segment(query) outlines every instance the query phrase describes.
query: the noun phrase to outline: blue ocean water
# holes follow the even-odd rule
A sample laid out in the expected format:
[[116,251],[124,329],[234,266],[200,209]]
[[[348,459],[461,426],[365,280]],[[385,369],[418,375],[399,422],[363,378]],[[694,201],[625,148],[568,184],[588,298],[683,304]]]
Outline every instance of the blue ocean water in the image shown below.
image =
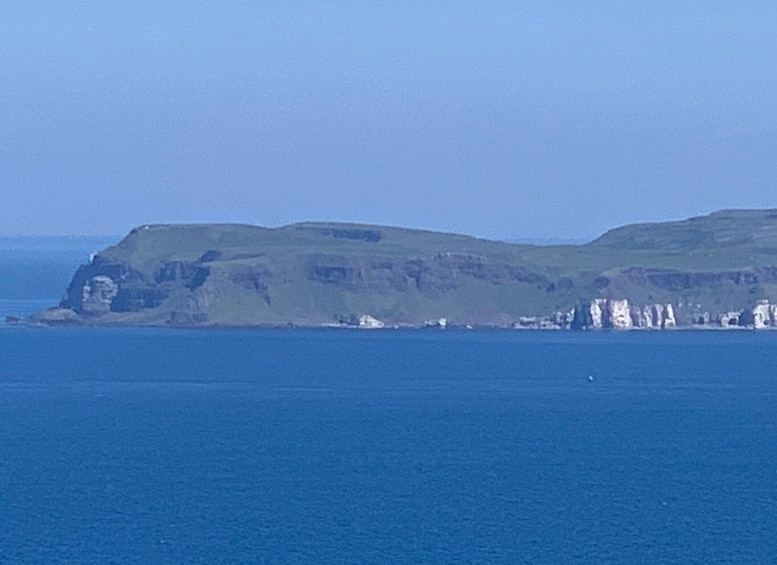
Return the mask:
[[0,560],[8,562],[181,563],[270,562],[603,563],[777,562],[777,441],[777,333],[731,332],[616,333],[294,330],[47,329],[0,327]]
[[0,324],[8,316],[25,316],[48,307],[57,305],[77,267],[89,261],[90,254],[98,251],[118,241],[119,237],[51,237],[29,236],[14,237],[0,236]]
[[[98,251],[118,241],[120,237],[14,237],[0,236],[0,309],[14,304],[3,304],[9,301],[49,300],[54,298],[54,305],[59,300],[75,270],[80,264],[88,262],[90,254]],[[9,310],[12,314],[27,313],[23,305],[21,310]]]

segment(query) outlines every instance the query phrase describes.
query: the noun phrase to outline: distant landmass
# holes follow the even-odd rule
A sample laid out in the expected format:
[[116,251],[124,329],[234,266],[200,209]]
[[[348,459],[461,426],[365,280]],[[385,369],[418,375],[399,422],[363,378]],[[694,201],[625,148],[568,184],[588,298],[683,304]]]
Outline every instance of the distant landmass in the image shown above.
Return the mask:
[[529,245],[486,240],[463,235],[381,226],[334,223],[302,223],[276,228],[231,224],[153,225],[136,227],[120,242],[99,252],[75,272],[60,304],[33,316],[25,321],[50,324],[204,326],[298,326],[391,327],[395,326],[557,328],[777,327],[777,210],[724,210],[706,216],[671,222],[629,225],[610,230],[596,240],[582,245]]

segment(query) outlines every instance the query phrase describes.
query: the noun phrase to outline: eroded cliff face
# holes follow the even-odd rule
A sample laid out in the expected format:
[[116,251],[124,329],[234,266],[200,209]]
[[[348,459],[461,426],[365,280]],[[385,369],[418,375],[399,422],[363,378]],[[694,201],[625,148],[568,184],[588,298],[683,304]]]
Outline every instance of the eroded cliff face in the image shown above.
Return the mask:
[[[567,327],[571,329],[616,329],[625,330],[635,328],[658,329],[670,329],[678,327],[674,306],[670,304],[653,304],[640,307],[630,305],[627,299],[600,299],[580,304],[572,311],[571,320]],[[777,305],[765,299],[757,300],[753,307],[738,311],[727,311],[713,316],[706,312],[694,318],[691,326],[726,329],[737,328],[765,329],[777,328]],[[553,325],[564,327],[565,318],[559,318],[561,312],[545,319],[544,325],[534,318],[523,327],[549,327]],[[559,320],[556,324],[550,323],[549,320]]]
[[60,309],[71,310],[79,316],[91,320],[102,317],[121,322],[121,315],[153,315],[158,309],[160,317],[152,318],[153,323],[168,323],[174,325],[194,325],[208,323],[210,307],[221,297],[234,290],[247,290],[259,300],[267,304],[271,302],[268,284],[271,273],[251,266],[232,266],[228,269],[212,265],[212,261],[219,257],[219,253],[209,252],[194,261],[173,260],[160,262],[154,269],[141,270],[124,263],[107,260],[99,255],[89,264],[81,267],[74,276],[60,304]]
[[382,294],[412,290],[431,296],[456,290],[474,279],[492,284],[502,284],[511,282],[524,283],[545,290],[550,283],[547,278],[522,266],[491,260],[480,255],[448,252],[428,257],[350,257],[342,255],[308,255],[301,259],[306,278],[313,282],[322,283],[352,293],[373,293]]
[[136,270],[125,264],[108,260],[98,255],[90,263],[79,268],[70,283],[60,304],[61,308],[70,309],[82,316],[98,316],[113,312],[130,312],[158,306],[169,295],[164,286],[156,282],[141,271]]
[[[206,251],[194,260],[172,259],[142,265],[119,261],[109,254],[96,256],[76,272],[60,304],[60,310],[70,310],[87,323],[144,323],[180,325],[224,324],[281,323],[287,319],[299,324],[320,325],[347,318],[357,312],[367,310],[396,323],[423,325],[430,315],[438,319],[449,315],[450,310],[434,304],[449,302],[451,294],[476,292],[493,301],[493,295],[506,292],[502,287],[527,288],[543,294],[550,283],[547,278],[523,266],[477,254],[449,252],[407,257],[369,254],[300,253],[284,257],[282,262],[268,260],[261,250],[250,253],[215,249]],[[461,323],[504,325],[510,322],[510,315],[477,302]],[[378,233],[358,231],[359,241],[375,243],[381,240]],[[419,302],[426,302],[425,311],[412,305]],[[324,299],[323,312],[314,310]],[[329,236],[343,238],[338,230]]]
[[777,304],[770,304],[768,300],[760,300],[752,310],[752,325],[757,329],[772,327],[777,327]]
[[72,280],[60,304],[61,308],[71,310],[84,317],[96,317],[112,313],[127,313],[153,309],[163,304],[171,295],[182,287],[191,291],[200,287],[208,279],[209,271],[200,264],[175,261],[161,263],[158,268],[150,272],[144,272],[124,263],[107,260],[99,255],[90,263],[79,268]]
[[82,284],[80,301],[78,303],[78,311],[80,314],[93,316],[104,314],[110,311],[112,304],[118,293],[119,288],[117,283],[112,279],[105,275],[97,275],[88,279]]
[[659,329],[669,329],[677,326],[673,306],[669,304],[654,304],[642,306],[632,306],[627,299],[612,299],[599,298],[586,302],[575,307],[570,325],[570,329],[613,329],[626,330],[634,328]]
[[743,327],[749,327],[756,329],[777,328],[777,304],[772,304],[767,300],[758,300],[753,308],[745,310],[739,313],[737,317],[734,321],[736,325]]
[[669,329],[677,327],[677,322],[675,316],[673,304],[653,304],[641,307],[638,307],[631,310],[632,319],[635,327],[654,329]]

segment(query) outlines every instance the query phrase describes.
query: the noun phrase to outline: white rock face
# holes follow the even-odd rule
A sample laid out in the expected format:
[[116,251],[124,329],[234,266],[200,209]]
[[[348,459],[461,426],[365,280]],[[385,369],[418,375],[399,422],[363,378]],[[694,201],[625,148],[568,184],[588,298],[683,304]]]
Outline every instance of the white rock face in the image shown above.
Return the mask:
[[609,318],[610,326],[615,329],[630,329],[633,325],[628,300],[624,299],[615,299],[609,301]]
[[559,311],[555,312],[550,318],[550,323],[556,327],[560,329],[569,329],[573,320],[574,316],[574,309],[565,312]]
[[428,320],[424,322],[424,327],[434,327],[444,329],[448,326],[448,320],[443,317],[436,320]]
[[653,304],[638,308],[632,308],[632,319],[634,327],[650,329],[665,329],[677,327],[674,311],[672,304]]
[[385,326],[384,322],[370,315],[362,315],[359,319],[359,328],[368,329],[377,329],[382,328]]
[[521,316],[518,321],[513,324],[513,329],[522,329],[526,328],[535,329],[539,327],[541,321],[538,317],[534,316]]
[[82,297],[80,309],[85,314],[101,314],[109,312],[111,304],[118,292],[118,286],[110,277],[102,275],[98,275],[85,282],[82,291]]
[[[676,320],[672,304],[654,304],[641,307],[630,305],[628,299],[609,299],[597,298],[588,303],[582,313],[577,312],[569,319],[578,319],[576,329],[587,328],[593,329],[610,328],[614,329],[651,328],[664,329],[677,327]],[[580,322],[585,319],[585,323]]]
[[755,305],[752,309],[743,311],[738,318],[739,325],[746,326],[751,326],[755,329],[761,329],[773,327],[777,327],[777,305],[771,303],[767,300],[757,300]]
[[650,306],[644,306],[646,307],[632,309],[632,316],[633,326],[637,327],[652,328],[656,327],[656,325],[653,310]]
[[770,304],[768,300],[758,300],[752,311],[753,328],[760,329],[777,326],[777,305]]
[[591,319],[590,327],[596,329],[600,329],[604,327],[605,312],[607,305],[607,299],[594,299],[591,303],[589,308],[590,314],[590,321]]
[[629,329],[633,326],[628,300],[624,299],[608,299],[598,298],[591,301],[589,308],[589,315],[590,323],[588,327],[595,329],[609,328],[620,329]]
[[673,305],[669,303],[664,305],[663,306],[661,312],[661,329],[676,328],[677,324],[674,311]]

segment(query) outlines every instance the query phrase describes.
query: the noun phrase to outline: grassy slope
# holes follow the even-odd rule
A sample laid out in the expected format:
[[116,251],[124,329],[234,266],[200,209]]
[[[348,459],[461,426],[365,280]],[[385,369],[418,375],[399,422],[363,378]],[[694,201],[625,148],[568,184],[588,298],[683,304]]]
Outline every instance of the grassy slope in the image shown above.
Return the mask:
[[[297,224],[274,229],[243,225],[201,225],[149,226],[136,229],[120,243],[100,253],[102,257],[127,264],[149,275],[166,260],[194,261],[210,250],[221,250],[222,257],[210,265],[227,281],[231,273],[248,269],[272,272],[270,306],[253,291],[233,286],[211,297],[209,313],[212,322],[225,324],[278,323],[328,323],[341,315],[369,313],[391,321],[415,323],[423,319],[441,317],[476,323],[508,323],[521,315],[537,315],[571,307],[576,301],[613,293],[640,302],[656,301],[692,303],[719,310],[742,307],[758,298],[777,298],[774,284],[737,285],[729,284],[693,289],[664,289],[635,283],[620,273],[631,267],[699,272],[731,271],[777,265],[777,211],[725,211],[684,221],[626,226],[611,230],[593,242],[579,246],[535,246],[508,244],[460,235],[377,226],[316,223]],[[545,285],[515,281],[493,282],[469,276],[457,276],[455,290],[430,294],[412,287],[404,292],[348,292],[329,284],[307,279],[303,269],[304,257],[316,256],[325,262],[349,261],[361,266],[380,260],[430,259],[448,253],[477,256],[489,264],[510,264],[551,281],[568,280],[549,293]],[[186,303],[187,295],[184,288],[157,311],[117,317],[117,321],[157,321],[164,318],[163,309]],[[333,229],[380,233],[379,242],[333,236]],[[611,280],[606,290],[595,282],[603,276]]]

